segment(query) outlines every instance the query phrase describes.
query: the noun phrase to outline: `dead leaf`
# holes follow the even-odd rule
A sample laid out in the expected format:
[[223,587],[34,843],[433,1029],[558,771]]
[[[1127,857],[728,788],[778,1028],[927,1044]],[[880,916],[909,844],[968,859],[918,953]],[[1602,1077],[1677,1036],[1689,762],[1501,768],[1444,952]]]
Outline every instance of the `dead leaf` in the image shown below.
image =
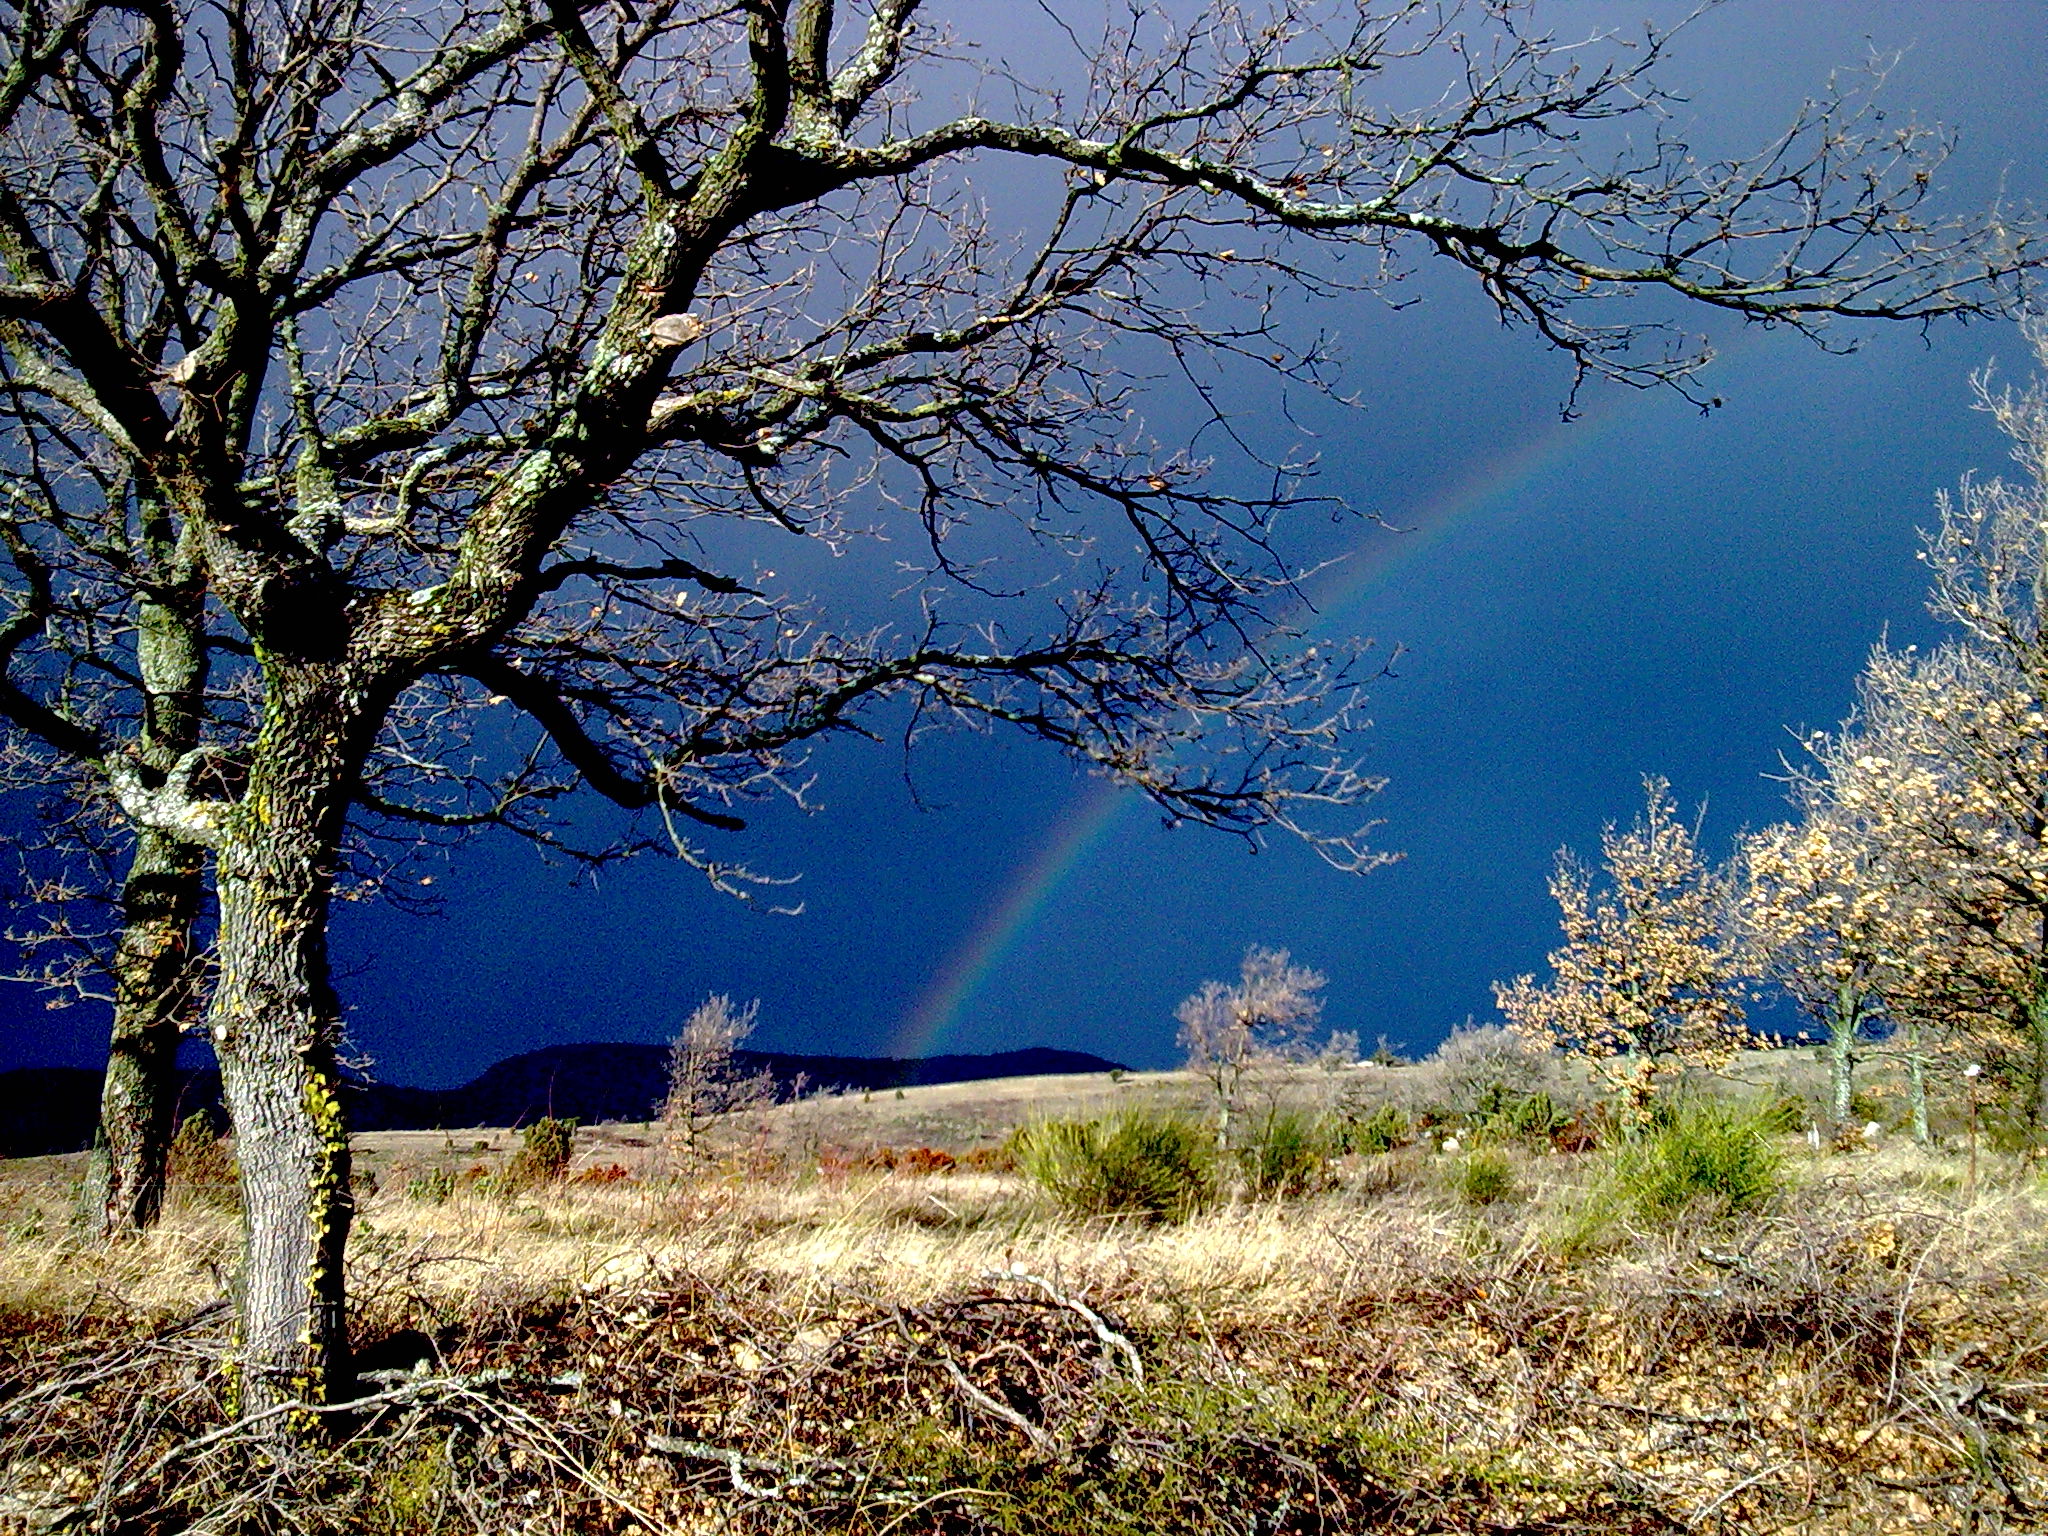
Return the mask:
[[651,322],[648,328],[648,337],[658,344],[666,346],[682,346],[694,341],[703,334],[706,328],[705,322],[694,313],[673,313],[659,316]]

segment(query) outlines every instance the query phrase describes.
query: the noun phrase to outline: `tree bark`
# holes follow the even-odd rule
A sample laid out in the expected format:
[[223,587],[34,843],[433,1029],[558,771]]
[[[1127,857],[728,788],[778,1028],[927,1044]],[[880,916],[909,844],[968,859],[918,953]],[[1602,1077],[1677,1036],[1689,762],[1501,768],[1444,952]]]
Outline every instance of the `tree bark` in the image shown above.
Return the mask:
[[1909,1083],[1909,1121],[1911,1134],[1916,1143],[1923,1146],[1930,1144],[1932,1140],[1928,1109],[1926,1054],[1922,1048],[1920,1027],[1916,1024],[1909,1027],[1907,1034]]
[[2037,971],[2026,1009],[2026,1030],[2029,1042],[2028,1063],[2028,1119],[2031,1145],[2037,1149],[2048,1147],[2048,975]]
[[295,662],[270,669],[265,711],[246,792],[235,809],[217,864],[219,982],[208,1015],[236,1137],[245,1233],[238,1367],[240,1412],[251,1415],[287,1401],[327,1402],[345,1394],[351,1382],[342,1261],[353,1210],[349,1150],[336,1057],[341,1015],[329,973],[326,934],[336,848],[368,739],[382,713],[349,678],[345,664]]
[[1838,1128],[1849,1123],[1853,1105],[1853,1078],[1856,1062],[1855,1041],[1861,1022],[1861,1003],[1850,1001],[1846,994],[1838,997],[1828,1020],[1830,1032],[1829,1049],[1831,1084],[1832,1120]]
[[101,1101],[100,1130],[89,1163],[82,1207],[88,1224],[103,1241],[153,1225],[160,1213],[175,1112],[175,1073],[178,1042],[196,996],[196,962],[191,943],[203,888],[203,850],[157,832],[139,828],[122,895],[122,929],[112,964],[115,993],[113,1032]]
[[[99,1132],[88,1168],[83,1210],[87,1223],[102,1240],[151,1226],[160,1213],[175,1106],[178,1038],[197,1001],[198,970],[192,942],[204,889],[204,849],[139,824],[122,893],[122,929],[112,962],[115,1002],[109,1061],[103,1085]],[[135,655],[144,708],[135,746],[144,763],[165,773],[200,742],[208,668],[203,587],[192,553],[182,549],[154,490],[144,487],[137,500],[144,555],[159,576],[139,604]]]
[[1831,1041],[1830,1056],[1832,1120],[1838,1127],[1849,1123],[1853,1107],[1853,1076],[1855,1060],[1852,1037],[1838,1031]]

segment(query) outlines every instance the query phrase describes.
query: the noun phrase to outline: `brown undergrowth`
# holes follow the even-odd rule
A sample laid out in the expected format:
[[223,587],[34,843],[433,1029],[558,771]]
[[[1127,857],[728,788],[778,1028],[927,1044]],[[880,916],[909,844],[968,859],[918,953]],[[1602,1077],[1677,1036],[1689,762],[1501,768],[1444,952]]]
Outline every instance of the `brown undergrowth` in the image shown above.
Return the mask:
[[2021,1168],[2000,1167],[1966,1200],[1945,1163],[1904,1152],[1813,1159],[1772,1208],[1731,1222],[1698,1210],[1651,1228],[1596,1210],[1586,1159],[1518,1154],[1512,1199],[1463,1204],[1450,1159],[1416,1148],[1345,1166],[1337,1189],[1307,1202],[1227,1205],[1179,1226],[1061,1221],[1004,1172],[883,1173],[570,1184],[539,1192],[367,1199],[356,1273],[364,1393],[316,1444],[285,1455],[254,1431],[223,1428],[221,1275],[231,1269],[232,1228],[215,1205],[185,1204],[146,1242],[89,1252],[37,1222],[34,1192],[9,1186],[0,1368],[0,1531],[1065,1532],[2035,1531],[2048,1504],[2048,1246],[2043,1201]]

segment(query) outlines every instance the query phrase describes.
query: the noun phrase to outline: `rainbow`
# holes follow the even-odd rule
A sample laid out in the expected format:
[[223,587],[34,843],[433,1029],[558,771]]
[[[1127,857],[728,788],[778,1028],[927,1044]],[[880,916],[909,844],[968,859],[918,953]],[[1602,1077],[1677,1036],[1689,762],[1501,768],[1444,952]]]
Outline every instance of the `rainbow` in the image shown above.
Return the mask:
[[[1034,852],[1019,867],[1005,889],[896,1025],[888,1054],[901,1058],[925,1056],[946,1039],[993,972],[1029,940],[1039,918],[1062,886],[1100,843],[1146,802],[1137,793],[1105,780],[1082,788]],[[1330,634],[1346,622],[1359,603],[1390,576],[1440,543],[1451,530],[1485,513],[1508,510],[1524,490],[1601,444],[1647,397],[1638,395],[1623,401],[1610,400],[1573,423],[1561,422],[1448,490],[1412,516],[1412,524],[1399,533],[1366,535],[1341,561],[1325,569],[1310,587],[1308,611],[1295,620],[1306,635]],[[1723,349],[1723,363],[1741,345]]]
[[1031,856],[1018,868],[1003,896],[988,910],[894,1030],[888,1054],[900,1058],[923,1057],[950,1030],[960,1013],[999,963],[1022,944],[1049,900],[1125,807],[1141,797],[1108,780],[1095,780],[1081,789]]

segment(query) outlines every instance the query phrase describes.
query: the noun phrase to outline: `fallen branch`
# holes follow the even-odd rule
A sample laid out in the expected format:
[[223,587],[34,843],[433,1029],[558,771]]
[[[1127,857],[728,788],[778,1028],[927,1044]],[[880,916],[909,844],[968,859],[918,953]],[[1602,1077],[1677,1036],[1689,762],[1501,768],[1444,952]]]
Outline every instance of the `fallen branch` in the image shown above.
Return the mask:
[[[776,1500],[784,1499],[791,1491],[814,1485],[813,1472],[798,1470],[770,1460],[745,1454],[737,1450],[679,1437],[649,1433],[643,1443],[652,1452],[717,1463],[725,1466],[735,1491],[749,1497]],[[743,1474],[748,1471],[772,1475],[780,1480],[774,1487],[761,1487],[747,1481]],[[843,1470],[839,1463],[818,1463],[814,1471]]]
[[1073,1312],[1088,1324],[1107,1352],[1113,1349],[1123,1357],[1135,1385],[1142,1387],[1145,1381],[1142,1362],[1137,1348],[1127,1336],[1109,1326],[1099,1314],[1085,1304],[1067,1295],[1046,1278],[1018,1267],[986,1272],[984,1280],[1005,1281],[1029,1284],[1038,1288],[1055,1304]]
[[1051,1437],[1021,1414],[977,1388],[951,1356],[943,1356],[941,1361],[958,1391],[974,1408],[1019,1430],[1036,1450],[1050,1455],[1056,1449]]

